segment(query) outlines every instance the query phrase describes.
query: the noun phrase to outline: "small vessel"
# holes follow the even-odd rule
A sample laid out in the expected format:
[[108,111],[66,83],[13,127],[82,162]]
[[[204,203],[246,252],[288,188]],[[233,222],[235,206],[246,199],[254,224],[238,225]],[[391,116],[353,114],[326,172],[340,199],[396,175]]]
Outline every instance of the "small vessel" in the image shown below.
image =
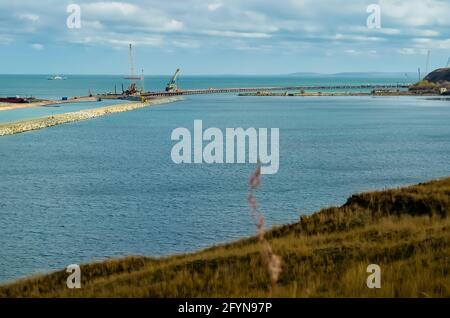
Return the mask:
[[64,80],[67,78],[59,75],[55,75],[50,77],[49,76],[48,80]]

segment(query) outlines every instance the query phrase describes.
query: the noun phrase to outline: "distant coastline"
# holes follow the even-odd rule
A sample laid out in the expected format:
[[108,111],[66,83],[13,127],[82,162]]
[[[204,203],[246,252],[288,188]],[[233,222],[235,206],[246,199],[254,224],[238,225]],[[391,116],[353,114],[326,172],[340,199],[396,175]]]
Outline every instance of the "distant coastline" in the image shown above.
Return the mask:
[[405,78],[405,80],[412,80],[417,79],[417,73],[411,72],[349,72],[327,73],[303,72],[295,72],[287,75],[293,76],[316,77],[348,77],[371,78]]

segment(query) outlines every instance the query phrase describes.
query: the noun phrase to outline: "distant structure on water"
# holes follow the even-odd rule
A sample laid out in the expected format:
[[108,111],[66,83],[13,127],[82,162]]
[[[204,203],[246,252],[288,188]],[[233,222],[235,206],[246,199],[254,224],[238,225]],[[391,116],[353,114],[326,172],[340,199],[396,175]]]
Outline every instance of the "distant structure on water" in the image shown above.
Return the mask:
[[58,75],[54,75],[52,76],[51,76],[47,79],[50,80],[66,80],[66,77],[65,77]]

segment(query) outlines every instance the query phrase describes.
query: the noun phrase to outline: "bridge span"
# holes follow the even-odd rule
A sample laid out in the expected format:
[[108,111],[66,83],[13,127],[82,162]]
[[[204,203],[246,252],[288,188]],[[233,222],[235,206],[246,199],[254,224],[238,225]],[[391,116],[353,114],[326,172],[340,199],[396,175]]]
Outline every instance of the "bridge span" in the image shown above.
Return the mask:
[[140,95],[144,97],[167,96],[185,95],[204,94],[234,93],[254,92],[263,91],[277,91],[300,90],[344,90],[367,89],[393,89],[408,88],[410,85],[400,84],[376,85],[365,84],[363,85],[345,85],[323,86],[297,86],[275,87],[257,87],[235,88],[219,88],[197,89],[193,89],[170,91],[169,92],[163,91],[147,92]]

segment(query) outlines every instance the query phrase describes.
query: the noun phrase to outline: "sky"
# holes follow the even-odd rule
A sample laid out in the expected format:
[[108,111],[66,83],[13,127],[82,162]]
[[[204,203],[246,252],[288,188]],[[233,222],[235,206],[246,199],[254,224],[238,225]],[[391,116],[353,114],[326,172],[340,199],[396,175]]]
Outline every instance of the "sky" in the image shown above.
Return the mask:
[[[219,0],[137,0],[133,1],[45,0],[0,0],[0,74],[129,74],[128,43],[134,44],[134,61],[136,72],[143,69],[146,75],[172,74],[177,67],[185,74],[288,74],[298,72],[334,73],[341,72],[417,72],[418,67],[425,71],[428,50],[430,50],[430,69],[445,66],[450,55],[450,0]],[[73,12],[67,9],[71,3],[80,7],[80,28],[74,27],[73,15],[69,29],[67,21]],[[380,24],[374,26],[373,11],[367,9],[370,4],[379,5]]]

